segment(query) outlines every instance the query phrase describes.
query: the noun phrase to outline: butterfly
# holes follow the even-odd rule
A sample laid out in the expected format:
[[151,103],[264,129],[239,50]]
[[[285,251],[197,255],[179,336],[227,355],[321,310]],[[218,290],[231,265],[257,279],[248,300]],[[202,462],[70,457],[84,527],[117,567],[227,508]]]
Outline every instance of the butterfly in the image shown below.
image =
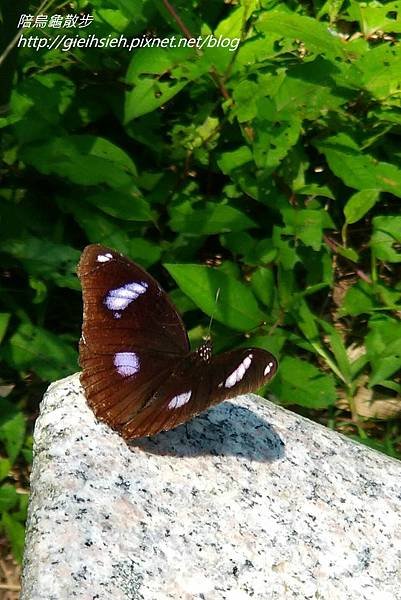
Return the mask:
[[77,270],[83,289],[83,322],[79,361],[82,369],[81,380],[89,404],[98,419],[108,424],[126,440],[153,435],[161,431],[174,428],[213,405],[242,393],[253,391],[272,379],[277,370],[277,362],[273,355],[259,348],[236,349],[213,357],[211,340],[205,341],[196,351],[191,351],[185,326],[168,296],[153,277],[138,265],[117,252],[98,244],[93,244],[84,249]]

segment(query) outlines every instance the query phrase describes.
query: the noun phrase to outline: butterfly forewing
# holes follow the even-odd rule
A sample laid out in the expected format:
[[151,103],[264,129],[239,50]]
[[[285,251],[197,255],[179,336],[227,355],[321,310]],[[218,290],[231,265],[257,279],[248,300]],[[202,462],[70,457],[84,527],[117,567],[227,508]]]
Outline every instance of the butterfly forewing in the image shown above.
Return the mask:
[[78,270],[83,290],[84,310],[82,336],[80,343],[80,364],[83,370],[81,378],[89,404],[98,418],[106,422],[127,439],[150,435],[173,428],[222,400],[256,389],[271,379],[277,370],[277,362],[270,353],[256,348],[235,350],[211,358],[211,347],[208,342],[195,352],[190,352],[187,334],[182,321],[168,297],[156,281],[142,268],[116,252],[100,245],[91,245],[84,250]]
[[122,342],[128,342],[141,348],[168,353],[184,354],[188,352],[189,346],[186,330],[180,317],[168,298],[154,278],[139,266],[116,252],[100,245],[90,245],[83,252],[77,271],[82,283],[84,304],[83,337],[87,345],[92,346],[98,351],[119,350]]
[[139,411],[175,366],[179,357],[187,355],[189,347],[186,331],[180,317],[156,281],[144,270],[121,255],[108,248],[98,245],[90,245],[84,251],[77,271],[82,283],[84,306],[82,336],[80,343],[80,364],[83,370],[81,381],[85,389],[88,401],[97,416],[116,429]]

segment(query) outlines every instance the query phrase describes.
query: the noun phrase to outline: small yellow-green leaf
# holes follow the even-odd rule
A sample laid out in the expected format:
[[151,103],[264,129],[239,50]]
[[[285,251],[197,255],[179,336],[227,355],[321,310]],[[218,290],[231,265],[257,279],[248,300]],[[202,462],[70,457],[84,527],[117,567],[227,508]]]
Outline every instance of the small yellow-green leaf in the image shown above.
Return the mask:
[[344,216],[345,214],[347,224],[352,224],[358,221],[375,205],[379,198],[379,191],[375,189],[367,189],[354,193],[347,202],[344,208]]

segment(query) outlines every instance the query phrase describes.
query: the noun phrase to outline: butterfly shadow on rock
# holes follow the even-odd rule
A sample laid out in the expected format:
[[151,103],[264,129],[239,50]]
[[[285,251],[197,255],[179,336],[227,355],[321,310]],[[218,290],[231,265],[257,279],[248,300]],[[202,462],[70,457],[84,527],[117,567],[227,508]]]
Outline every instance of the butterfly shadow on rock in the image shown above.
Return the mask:
[[259,462],[271,462],[281,459],[284,455],[284,442],[271,425],[250,409],[227,401],[221,404],[211,408],[187,423],[176,428],[147,438],[134,439],[129,445],[133,448],[138,448],[153,454],[180,457],[192,457],[209,455],[216,456],[233,456]]

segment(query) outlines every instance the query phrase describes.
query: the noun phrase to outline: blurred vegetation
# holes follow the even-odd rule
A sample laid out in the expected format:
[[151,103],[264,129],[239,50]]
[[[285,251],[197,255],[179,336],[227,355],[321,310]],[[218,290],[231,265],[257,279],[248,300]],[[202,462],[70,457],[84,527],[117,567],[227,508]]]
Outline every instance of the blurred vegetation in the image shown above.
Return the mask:
[[[198,0],[99,0],[56,3],[50,0],[40,5],[36,2],[1,3],[1,174],[0,205],[1,314],[0,493],[1,530],[10,540],[17,560],[21,557],[33,423],[42,393],[49,382],[76,371],[81,319],[81,293],[75,271],[81,250],[88,242],[101,242],[133,258],[159,279],[183,315],[193,344],[199,343],[214,311],[213,335],[217,352],[239,345],[255,345],[272,351],[280,360],[279,372],[269,389],[278,402],[395,457],[400,457],[401,274],[401,148],[401,59],[399,2],[237,0],[211,3]],[[55,46],[62,37],[179,37],[207,35],[240,40],[229,47],[180,48],[149,46],[137,49]],[[92,15],[94,20],[86,27],[23,27],[18,32],[45,40],[54,47],[37,49],[20,43],[6,49],[16,34],[21,13],[51,16]],[[216,306],[216,288],[222,289]]]

